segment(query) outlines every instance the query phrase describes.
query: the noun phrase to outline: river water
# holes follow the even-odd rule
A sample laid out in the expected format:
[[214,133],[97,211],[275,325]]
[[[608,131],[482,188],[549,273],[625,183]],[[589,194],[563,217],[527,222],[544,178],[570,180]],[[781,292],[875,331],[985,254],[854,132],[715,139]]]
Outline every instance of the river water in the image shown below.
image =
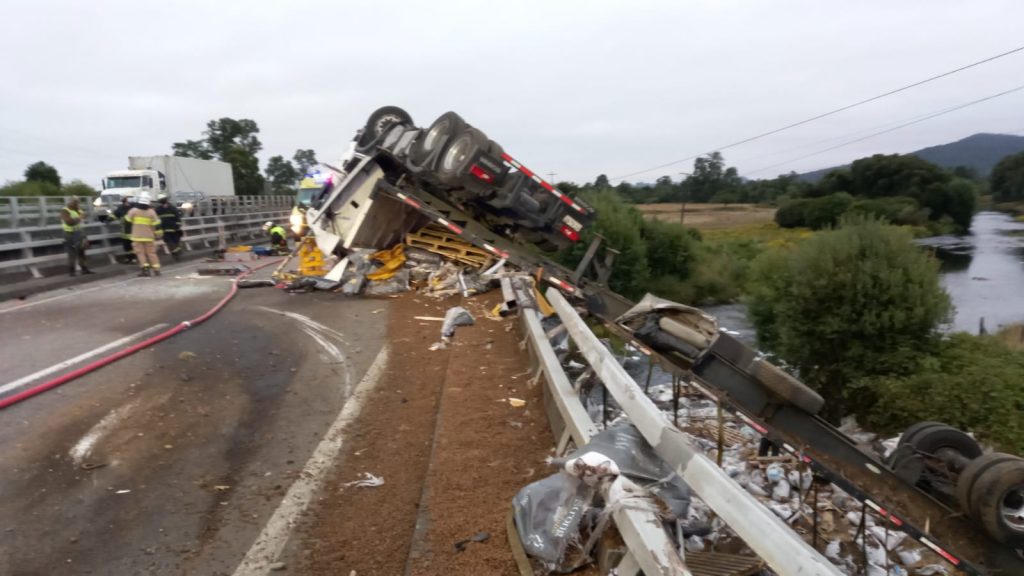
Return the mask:
[[[1024,222],[1018,222],[1008,215],[996,212],[980,212],[974,217],[970,234],[958,236],[942,236],[923,239],[917,243],[934,250],[941,263],[941,281],[949,294],[955,307],[955,315],[947,330],[977,333],[982,317],[988,332],[995,332],[1000,326],[1024,321]],[[738,337],[748,343],[755,342],[756,334],[746,315],[746,308],[742,303],[704,308],[709,313],[716,316],[723,328],[738,333]]]

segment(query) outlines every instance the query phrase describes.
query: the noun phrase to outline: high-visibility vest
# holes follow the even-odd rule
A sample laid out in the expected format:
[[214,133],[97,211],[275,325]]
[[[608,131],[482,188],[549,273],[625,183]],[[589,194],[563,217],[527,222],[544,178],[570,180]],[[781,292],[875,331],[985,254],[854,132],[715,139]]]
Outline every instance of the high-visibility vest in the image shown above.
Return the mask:
[[72,219],[77,220],[77,223],[70,225],[66,223],[61,219],[62,228],[65,233],[72,233],[81,229],[81,212],[72,209],[68,207],[64,207],[63,210],[67,212]]
[[271,236],[278,235],[284,240],[287,236],[286,232],[284,228],[280,226],[273,226],[269,232]]

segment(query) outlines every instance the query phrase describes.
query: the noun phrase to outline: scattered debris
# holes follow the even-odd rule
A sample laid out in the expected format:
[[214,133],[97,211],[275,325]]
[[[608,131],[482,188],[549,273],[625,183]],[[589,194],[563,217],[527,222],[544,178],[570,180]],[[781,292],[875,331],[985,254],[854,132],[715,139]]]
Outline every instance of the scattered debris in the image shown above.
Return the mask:
[[431,344],[429,348],[427,349],[430,351],[435,351],[440,350],[447,349],[447,346],[445,342],[436,342],[432,344]]
[[198,356],[190,351],[183,351],[177,356],[181,360],[190,361]]
[[454,546],[456,552],[463,552],[468,544],[472,542],[482,543],[487,541],[490,537],[490,532],[482,531],[475,534],[468,539],[462,540],[455,543]]
[[431,321],[442,322],[446,319],[443,317],[421,316],[415,316],[414,319],[422,321]]
[[509,397],[508,400],[509,404],[513,407],[518,408],[522,407],[526,405],[526,401],[521,399]]
[[454,335],[456,327],[465,326],[471,326],[475,324],[475,319],[466,309],[460,306],[456,306],[449,309],[446,313],[441,331],[442,341],[449,342]]
[[270,571],[281,571],[285,570],[287,566],[285,562],[279,562],[281,561],[270,564],[268,567]]
[[121,489],[123,490],[118,490],[114,493],[119,495],[122,494],[127,494],[131,492],[131,490],[129,489]]
[[338,289],[340,282],[329,280],[323,277],[317,276],[300,276],[285,284],[285,289],[290,292],[332,291]]
[[343,484],[346,487],[352,486],[357,487],[375,487],[383,485],[385,483],[383,478],[374,475],[368,472],[365,472],[360,475],[364,478]]
[[216,485],[213,487],[214,491],[222,493],[227,491],[230,490],[231,486],[227,485]]
[[236,282],[237,288],[245,288],[268,287],[274,287],[278,284],[274,280],[268,279],[241,279]]

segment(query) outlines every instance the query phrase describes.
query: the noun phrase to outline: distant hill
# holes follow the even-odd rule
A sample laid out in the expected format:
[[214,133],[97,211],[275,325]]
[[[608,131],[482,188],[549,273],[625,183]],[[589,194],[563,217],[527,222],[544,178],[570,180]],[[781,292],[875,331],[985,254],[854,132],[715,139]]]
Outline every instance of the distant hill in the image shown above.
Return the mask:
[[[954,142],[930,147],[909,153],[945,168],[952,168],[958,166],[969,166],[975,168],[981,176],[988,176],[995,164],[1005,156],[1024,151],[1024,136],[979,133]],[[816,182],[833,170],[848,166],[848,164],[808,172],[800,175],[800,179],[809,182]]]

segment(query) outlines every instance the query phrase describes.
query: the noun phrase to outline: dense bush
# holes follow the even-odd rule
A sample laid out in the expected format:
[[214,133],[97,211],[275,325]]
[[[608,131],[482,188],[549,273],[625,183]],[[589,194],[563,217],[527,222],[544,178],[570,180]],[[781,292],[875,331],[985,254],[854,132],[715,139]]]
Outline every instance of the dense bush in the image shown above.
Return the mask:
[[808,198],[792,200],[780,206],[776,212],[775,219],[779,226],[788,228],[803,227],[814,229],[820,229],[835,226],[843,214],[853,206],[854,202],[853,197],[843,191],[818,198]]
[[50,182],[40,181],[22,181],[18,182],[9,182],[0,188],[0,196],[20,196],[24,197],[41,196],[56,196],[60,195],[60,188]]
[[851,207],[849,213],[878,218],[895,225],[923,226],[928,218],[928,210],[921,208],[920,204],[914,199],[909,197],[897,196],[897,197],[863,199],[856,200]]
[[918,421],[939,421],[976,433],[981,440],[992,443],[1000,450],[1024,454],[1024,420],[1020,416],[1024,406],[1024,352],[1013,351],[995,337],[970,335],[961,333],[942,339],[934,354],[924,359],[919,370],[910,376],[881,376],[865,380],[862,387],[878,399],[866,412],[866,422],[880,431],[898,431]]
[[936,327],[948,317],[951,301],[939,284],[937,261],[913,245],[908,232],[871,219],[854,218],[845,220],[838,229],[820,232],[789,250],[770,251],[755,260],[750,272],[749,293],[749,314],[758,332],[760,344],[797,369],[803,379],[826,398],[826,416],[835,421],[845,413],[847,404],[854,409],[870,404],[869,396],[848,397],[849,386],[864,377],[876,375],[909,374],[915,370],[917,359],[928,351],[937,336]]
[[993,169],[991,176],[991,189],[995,202],[1006,202],[1024,200],[1024,152],[1004,157]]

